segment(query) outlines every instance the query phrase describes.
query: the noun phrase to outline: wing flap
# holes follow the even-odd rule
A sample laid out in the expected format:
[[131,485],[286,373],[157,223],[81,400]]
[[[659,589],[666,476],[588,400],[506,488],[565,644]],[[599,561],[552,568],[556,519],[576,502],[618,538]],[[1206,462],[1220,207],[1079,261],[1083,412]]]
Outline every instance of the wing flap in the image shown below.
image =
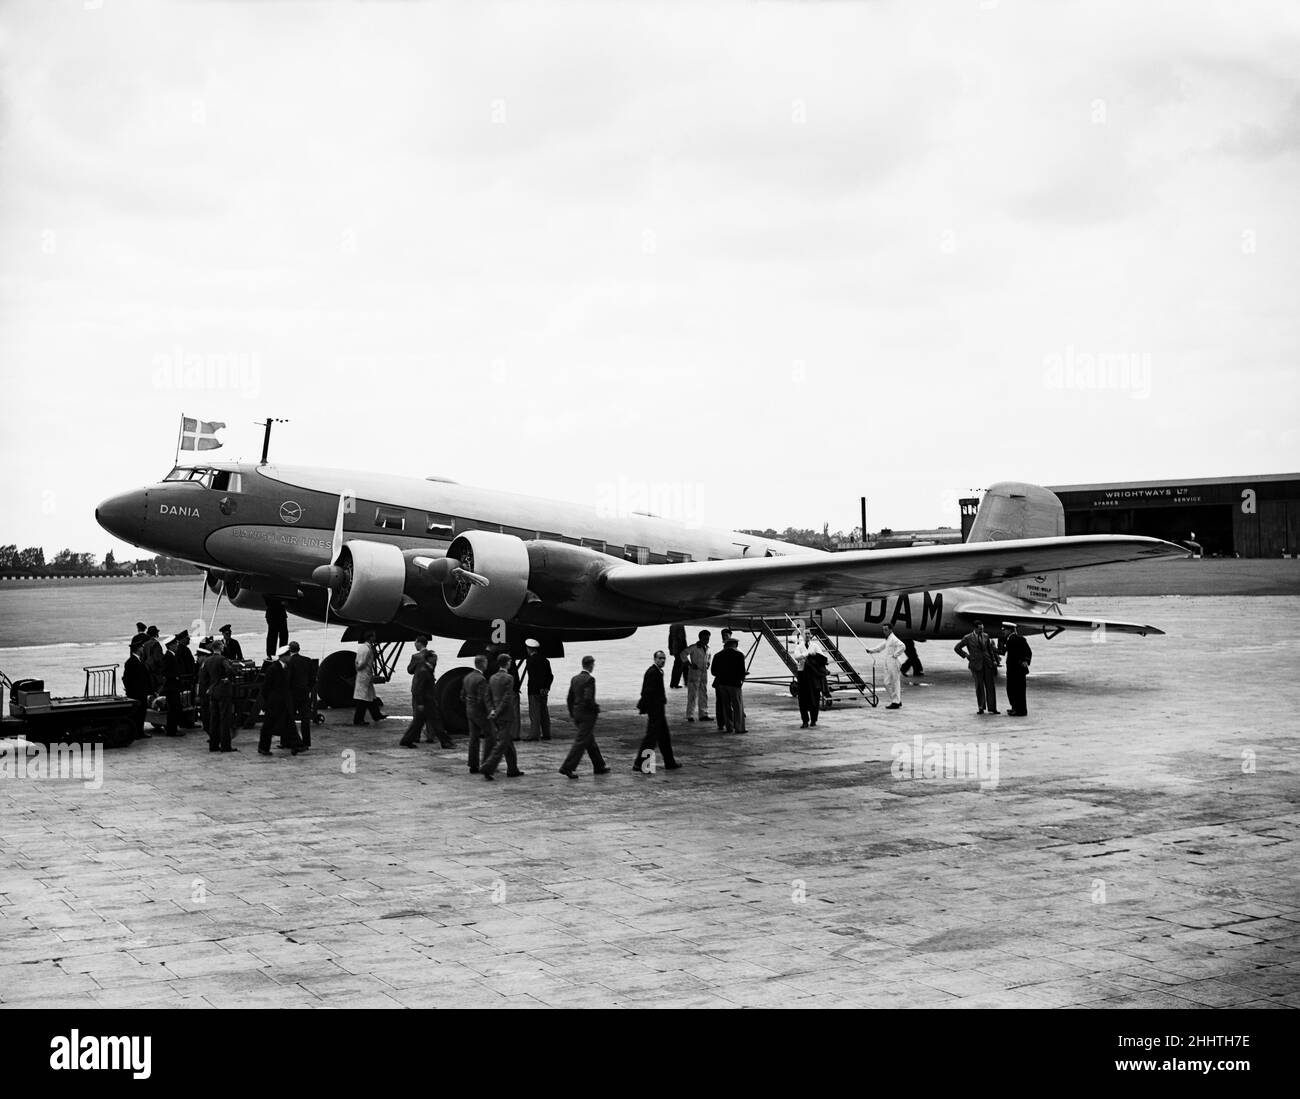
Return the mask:
[[996,584],[1051,570],[1066,570],[1163,557],[1186,557],[1185,549],[1154,538],[1114,535],[1088,535],[886,550],[801,554],[779,557],[651,565],[619,565],[604,573],[603,584],[611,593],[651,606],[670,608],[682,620],[725,614],[771,614],[829,606],[919,590]]

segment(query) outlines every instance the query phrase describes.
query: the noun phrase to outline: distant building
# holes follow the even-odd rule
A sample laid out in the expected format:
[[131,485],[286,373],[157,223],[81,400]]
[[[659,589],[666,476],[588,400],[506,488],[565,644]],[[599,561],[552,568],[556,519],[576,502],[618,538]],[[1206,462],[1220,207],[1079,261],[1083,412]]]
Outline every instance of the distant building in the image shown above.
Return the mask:
[[1234,477],[1056,486],[1048,486],[1063,502],[1067,534],[1137,534],[1161,538],[1178,543],[1196,542],[1207,555],[1275,558],[1300,554],[1300,473]]

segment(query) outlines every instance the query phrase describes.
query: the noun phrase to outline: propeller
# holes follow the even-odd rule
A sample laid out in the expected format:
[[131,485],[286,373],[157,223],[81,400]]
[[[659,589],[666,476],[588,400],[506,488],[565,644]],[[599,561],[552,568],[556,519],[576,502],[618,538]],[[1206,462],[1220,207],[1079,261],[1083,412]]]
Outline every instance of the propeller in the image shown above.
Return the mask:
[[439,583],[447,583],[453,578],[466,581],[476,586],[485,588],[490,586],[489,579],[466,568],[462,560],[452,557],[434,558],[418,557],[413,560],[415,565],[426,573],[429,578]]

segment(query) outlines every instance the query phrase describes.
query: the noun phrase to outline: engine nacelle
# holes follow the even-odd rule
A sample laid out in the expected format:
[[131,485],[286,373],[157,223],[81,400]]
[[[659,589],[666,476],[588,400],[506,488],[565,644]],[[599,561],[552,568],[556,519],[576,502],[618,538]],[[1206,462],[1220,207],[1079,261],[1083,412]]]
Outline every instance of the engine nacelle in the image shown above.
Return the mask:
[[244,577],[238,574],[219,573],[208,569],[206,583],[209,590],[216,594],[223,594],[229,603],[238,608],[263,611],[267,608],[262,594],[249,588],[246,584]]
[[486,578],[489,582],[485,588],[464,575],[453,574],[442,586],[447,607],[460,617],[485,621],[515,618],[527,599],[530,574],[529,554],[526,544],[519,538],[494,532],[472,531],[456,537],[447,550],[447,558],[458,560],[462,569]]
[[342,575],[331,596],[331,610],[342,617],[356,621],[371,623],[387,623],[395,618],[402,604],[407,570],[404,555],[398,547],[390,544],[363,540],[351,540],[344,543],[336,564]]

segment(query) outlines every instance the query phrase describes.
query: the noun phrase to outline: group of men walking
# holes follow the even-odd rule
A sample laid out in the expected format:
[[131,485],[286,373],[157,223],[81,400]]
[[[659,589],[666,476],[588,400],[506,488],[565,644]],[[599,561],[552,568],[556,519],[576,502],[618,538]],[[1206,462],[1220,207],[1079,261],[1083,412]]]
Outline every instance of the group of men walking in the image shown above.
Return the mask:
[[[462,680],[461,690],[469,731],[468,770],[490,782],[504,759],[507,777],[519,777],[525,774],[518,766],[515,741],[552,740],[548,697],[554,678],[550,663],[535,640],[526,640],[530,735],[520,738],[521,720],[519,696],[521,684],[509,653],[498,654],[494,673],[488,679],[489,659],[485,654],[475,658],[474,667]],[[587,656],[582,659],[582,670],[572,679],[565,705],[578,731],[559,772],[569,778],[576,778],[576,769],[585,754],[590,758],[595,775],[609,773],[595,738],[595,725],[600,709],[595,696],[594,657]]]

